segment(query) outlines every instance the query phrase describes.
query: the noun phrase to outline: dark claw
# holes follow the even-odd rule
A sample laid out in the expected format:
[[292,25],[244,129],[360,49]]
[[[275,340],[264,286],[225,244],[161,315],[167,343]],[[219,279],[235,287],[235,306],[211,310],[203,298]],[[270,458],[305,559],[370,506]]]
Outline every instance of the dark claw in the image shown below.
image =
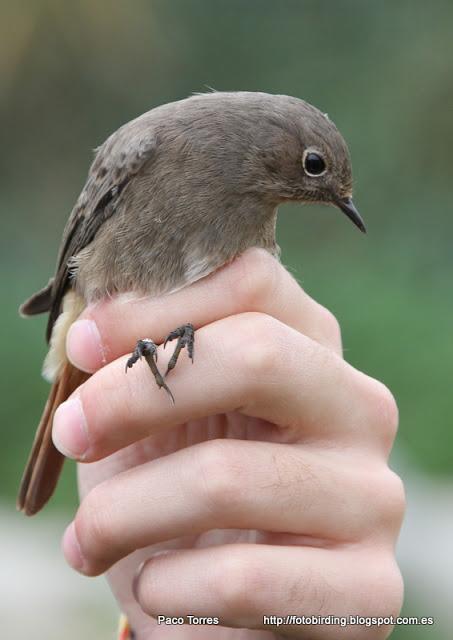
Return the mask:
[[132,367],[137,361],[143,357],[154,357],[157,363],[157,350],[156,346],[152,340],[148,339],[144,339],[138,341],[134,351],[130,358],[126,361],[126,374],[128,368],[132,368]]
[[164,388],[174,403],[174,397],[164,380],[156,365],[157,359],[157,348],[153,341],[149,339],[138,340],[135,350],[126,363],[126,373],[128,368],[131,368],[140,359],[144,357],[152,373],[159,388]]
[[166,347],[167,343],[177,338],[181,337],[183,327],[181,327],[169,333],[164,342],[164,348]]
[[156,380],[157,384],[158,384],[159,388],[163,388],[167,393],[171,399],[173,404],[175,404],[175,400],[173,395],[171,391],[164,381],[163,378],[161,384]]
[[171,332],[165,339],[164,346],[165,347],[167,343],[177,338],[177,343],[174,351],[168,363],[167,370],[165,376],[175,367],[180,353],[183,348],[187,346],[188,355],[193,364],[194,350],[194,328],[191,323],[187,323]]

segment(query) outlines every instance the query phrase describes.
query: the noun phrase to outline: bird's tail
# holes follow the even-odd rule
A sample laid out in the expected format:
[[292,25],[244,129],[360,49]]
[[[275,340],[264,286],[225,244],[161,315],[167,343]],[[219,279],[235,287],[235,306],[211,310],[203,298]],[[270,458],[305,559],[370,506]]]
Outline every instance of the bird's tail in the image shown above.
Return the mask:
[[17,508],[27,515],[33,515],[42,509],[54,492],[64,461],[64,457],[55,447],[51,438],[53,418],[57,407],[69,397],[73,391],[89,377],[86,373],[80,371],[67,361],[58,378],[53,384],[35,436],[32,448],[22,479],[17,500]]

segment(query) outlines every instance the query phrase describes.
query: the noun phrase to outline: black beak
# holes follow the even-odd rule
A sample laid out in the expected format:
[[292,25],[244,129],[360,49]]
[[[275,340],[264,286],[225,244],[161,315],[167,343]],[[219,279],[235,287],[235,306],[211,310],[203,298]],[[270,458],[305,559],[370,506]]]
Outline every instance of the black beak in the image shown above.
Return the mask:
[[359,213],[355,207],[351,198],[341,198],[334,201],[335,205],[339,207],[350,219],[363,233],[366,233],[366,228],[364,222]]

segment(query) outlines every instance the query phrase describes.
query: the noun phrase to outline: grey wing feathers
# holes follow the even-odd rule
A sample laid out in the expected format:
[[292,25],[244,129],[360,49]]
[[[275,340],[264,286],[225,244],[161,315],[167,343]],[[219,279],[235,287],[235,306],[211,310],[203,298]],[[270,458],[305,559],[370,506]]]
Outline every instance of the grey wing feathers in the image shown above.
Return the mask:
[[46,286],[42,289],[34,294],[21,305],[19,309],[19,313],[24,316],[29,316],[47,312],[51,307],[52,289],[54,280],[52,277]]
[[100,227],[114,213],[121,194],[129,182],[152,157],[156,148],[156,139],[153,131],[146,127],[141,118],[124,125],[109,137],[96,151],[96,156],[90,169],[87,181],[70,216],[64,231],[57,263],[55,276],[46,288],[34,295],[22,305],[21,312],[28,315],[50,311],[46,335],[49,342],[53,326],[60,312],[62,299],[70,283],[70,260],[93,240]]

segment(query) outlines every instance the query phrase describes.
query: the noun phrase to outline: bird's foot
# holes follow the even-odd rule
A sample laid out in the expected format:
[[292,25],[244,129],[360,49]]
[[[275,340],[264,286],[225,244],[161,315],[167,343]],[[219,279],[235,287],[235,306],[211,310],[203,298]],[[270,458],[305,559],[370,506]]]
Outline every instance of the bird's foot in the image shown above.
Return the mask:
[[190,322],[184,325],[179,327],[170,333],[165,340],[164,347],[172,340],[177,339],[177,343],[174,351],[168,363],[165,377],[175,366],[182,348],[187,347],[188,355],[193,364],[194,350],[194,327]]
[[139,360],[144,357],[150,369],[159,388],[164,388],[174,403],[174,398],[172,393],[166,384],[157,366],[157,348],[154,342],[149,339],[142,339],[138,341],[133,353],[126,363],[126,372],[130,368]]

